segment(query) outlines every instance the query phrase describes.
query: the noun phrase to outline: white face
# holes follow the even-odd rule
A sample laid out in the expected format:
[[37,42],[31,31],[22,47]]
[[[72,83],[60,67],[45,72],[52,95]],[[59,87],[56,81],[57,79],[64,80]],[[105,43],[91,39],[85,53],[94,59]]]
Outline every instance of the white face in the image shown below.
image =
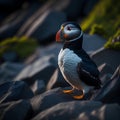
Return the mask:
[[63,29],[63,33],[65,34],[66,38],[65,39],[70,41],[71,40],[72,40],[79,37],[81,33],[81,30],[74,25],[72,24],[67,24],[64,28],[60,28]]

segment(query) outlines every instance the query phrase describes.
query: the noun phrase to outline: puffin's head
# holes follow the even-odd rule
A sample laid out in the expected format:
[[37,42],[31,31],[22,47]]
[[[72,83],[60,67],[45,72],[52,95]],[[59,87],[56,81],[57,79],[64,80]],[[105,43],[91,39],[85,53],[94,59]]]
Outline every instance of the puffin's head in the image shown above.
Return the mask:
[[83,36],[83,33],[80,27],[77,23],[73,22],[67,22],[63,24],[62,23],[60,30],[57,32],[56,37],[56,41],[59,42],[70,42],[80,38]]

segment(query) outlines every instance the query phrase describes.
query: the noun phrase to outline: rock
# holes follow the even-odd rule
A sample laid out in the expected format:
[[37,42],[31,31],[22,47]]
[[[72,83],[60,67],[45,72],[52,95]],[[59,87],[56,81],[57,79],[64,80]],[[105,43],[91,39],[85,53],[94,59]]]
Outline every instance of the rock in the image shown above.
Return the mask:
[[62,10],[66,13],[68,20],[76,20],[81,16],[83,8],[82,10],[84,2],[84,0],[78,0],[72,1],[74,0],[70,0],[68,1],[68,5],[66,5],[66,7]]
[[71,96],[63,93],[61,88],[55,88],[57,89],[50,90],[46,92],[43,93],[43,94],[36,96],[33,98],[31,100],[32,107],[34,112],[33,116],[40,112],[44,111],[44,110],[53,106],[59,103],[64,102],[72,101],[73,99]]
[[58,69],[56,69],[49,82],[48,83],[46,89],[47,87],[47,91],[48,90],[59,87],[64,87],[69,86],[69,85],[64,79],[61,73]]
[[14,51],[8,51],[4,53],[2,57],[2,60],[6,62],[16,62],[20,59],[19,58],[18,54]]
[[84,3],[83,7],[83,11],[82,15],[85,16],[89,14],[93,8],[96,3],[100,1],[96,0],[91,0],[93,1],[89,0],[85,0]]
[[105,63],[104,63],[98,67],[98,69],[100,72],[100,79],[101,79],[103,83],[109,80],[111,80],[109,79],[113,76],[112,75],[114,72],[110,65],[109,65]]
[[7,82],[0,84],[0,103],[5,102],[13,101],[21,99],[28,99],[32,97],[33,97],[33,93],[32,92],[26,83],[22,81],[10,81],[12,82]]
[[13,78],[25,67],[25,65],[20,63],[15,63],[7,62],[3,64],[0,66],[0,83],[2,83],[6,81],[10,81],[14,79]]
[[31,87],[32,90],[35,95],[37,95],[43,93],[45,90],[45,84],[43,80],[36,80],[35,82]]
[[21,100],[17,101],[11,102],[0,104],[0,120],[25,120],[30,118],[31,116],[32,111],[31,106],[29,102],[25,100]]
[[55,67],[52,63],[51,65],[51,62],[53,58],[52,56],[46,56],[44,57],[39,59],[32,64],[29,65],[22,70],[21,73],[18,74],[14,80],[16,81],[23,80],[29,85],[31,85],[36,81],[34,80],[41,79],[39,80],[44,80],[45,84],[47,84],[55,69]]
[[105,74],[109,74],[107,73],[111,74],[115,73],[114,72],[110,65],[106,63],[104,63],[98,67],[98,69],[100,72],[100,76],[103,76]]
[[97,1],[96,0],[90,1],[92,0],[85,0],[87,1],[81,0],[74,0],[76,1],[70,0],[65,0],[67,1],[61,0],[54,0],[53,9],[65,12],[65,13],[67,16],[68,20],[75,20],[73,21],[80,19],[78,18],[85,16],[86,14],[87,16],[90,11],[94,6]]
[[58,43],[54,42],[54,43],[44,46],[42,46],[38,47],[34,53],[27,59],[26,60],[25,62],[26,64],[30,64],[36,61],[37,59],[42,58],[46,56],[52,56],[52,58],[50,62],[55,66],[58,67],[58,55],[60,51],[60,50],[63,46],[63,44]]
[[120,65],[115,72],[112,77],[108,82],[107,80],[107,84],[106,82],[103,86],[93,99],[93,100],[105,102],[103,103],[119,103],[120,105],[120,91],[119,93],[120,89]]
[[[101,48],[101,46],[102,48],[105,43],[107,41],[103,38],[97,35],[92,35],[84,34],[83,37],[83,49],[89,53],[91,53]],[[101,62],[101,64],[102,64],[102,63]]]
[[94,60],[97,65],[98,66],[99,66],[104,63],[108,64],[109,65],[110,65],[114,72],[116,69],[120,64],[120,51],[113,50],[109,49],[102,48],[94,52],[91,56],[93,60]]
[[93,101],[74,101],[70,102],[66,102],[60,103],[40,113],[31,120],[104,120],[102,119],[107,120],[112,120],[114,119],[119,120],[120,114],[120,106],[116,105],[118,104],[103,105],[102,103]]
[[[1,10],[8,11],[9,13],[12,9],[12,11],[16,9],[18,9],[18,7],[20,7],[23,3],[25,0],[18,1],[16,0],[3,0],[5,1],[0,0],[0,6]],[[9,11],[8,10],[9,8]]]
[[48,10],[40,16],[33,22],[31,26],[26,32],[24,35],[26,36],[35,38],[39,40],[39,43],[44,44],[44,43],[48,43],[52,41],[54,41],[54,37],[56,33],[56,32],[59,28],[62,23],[66,21],[66,17],[64,13],[55,11]]
[[29,17],[37,10],[40,5],[37,3],[33,3],[35,4],[31,4],[33,5],[28,8],[23,10],[21,10],[16,12],[7,17],[2,24],[0,28],[0,40],[2,40],[9,37],[13,37],[17,32],[21,26],[22,26],[25,21],[29,19]]

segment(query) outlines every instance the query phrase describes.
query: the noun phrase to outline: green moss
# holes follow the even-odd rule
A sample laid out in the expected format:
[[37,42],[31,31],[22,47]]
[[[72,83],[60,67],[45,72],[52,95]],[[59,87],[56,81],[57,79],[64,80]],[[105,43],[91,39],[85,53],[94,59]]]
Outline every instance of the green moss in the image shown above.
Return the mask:
[[[82,21],[81,26],[83,30],[84,31],[88,31],[86,32],[90,31],[90,33],[97,33],[101,35],[107,39],[108,39],[115,34],[118,29],[120,29],[120,17],[119,12],[120,4],[119,0],[100,0],[98,3],[91,12],[88,17],[87,17]],[[96,24],[102,26],[102,29],[104,29],[104,33],[103,30],[101,34],[101,27],[96,26],[98,27],[97,28],[93,26]]]
[[21,37],[16,37],[8,38],[4,40],[1,42],[0,43],[0,58],[5,52],[10,51],[14,51],[18,54],[21,59],[23,59],[29,56],[35,49],[38,45],[35,39],[25,37],[25,36]]
[[106,48],[115,49],[116,50],[120,50],[120,40],[116,41],[112,41],[118,38],[116,37],[120,37],[120,30],[118,30],[116,34],[108,40],[104,46]]
[[91,29],[90,34],[98,34],[103,36],[106,37],[106,33],[103,26],[102,25],[94,24]]

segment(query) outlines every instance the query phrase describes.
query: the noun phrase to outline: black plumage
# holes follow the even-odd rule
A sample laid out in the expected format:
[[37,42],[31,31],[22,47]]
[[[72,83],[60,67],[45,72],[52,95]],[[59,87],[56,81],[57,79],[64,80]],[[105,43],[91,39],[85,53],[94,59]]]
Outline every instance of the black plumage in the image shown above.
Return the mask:
[[81,80],[82,81],[86,84],[90,86],[94,86],[96,89],[101,87],[101,80],[99,78],[99,72],[97,68],[97,66],[89,56],[82,48],[83,37],[79,38],[78,40],[70,42],[65,42],[64,47],[63,45],[63,49],[67,48],[74,51],[74,53],[82,59],[82,62],[78,63],[77,69],[76,67],[79,77]]

